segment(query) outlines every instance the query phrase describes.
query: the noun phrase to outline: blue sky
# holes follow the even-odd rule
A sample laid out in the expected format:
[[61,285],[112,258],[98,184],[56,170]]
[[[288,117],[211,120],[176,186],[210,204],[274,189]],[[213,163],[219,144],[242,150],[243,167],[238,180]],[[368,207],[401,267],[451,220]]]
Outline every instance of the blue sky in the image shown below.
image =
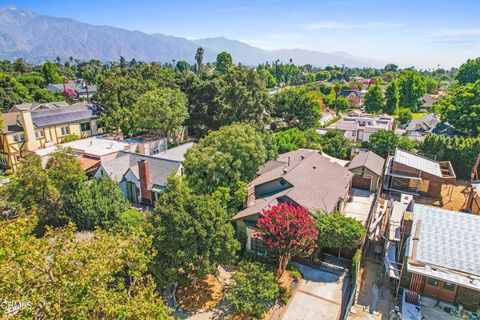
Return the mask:
[[328,0],[280,0],[224,1],[207,0],[133,1],[114,0],[94,1],[89,0],[75,1],[14,1],[0,1],[0,5],[13,4],[22,9],[27,9],[43,14],[71,18],[92,24],[109,25],[132,30],[138,30],[148,33],[160,33],[190,38],[197,38],[221,36],[242,41],[264,49],[299,48],[330,52],[340,51],[396,63],[402,66],[414,66],[428,68],[457,66],[469,58],[480,56],[480,0]]

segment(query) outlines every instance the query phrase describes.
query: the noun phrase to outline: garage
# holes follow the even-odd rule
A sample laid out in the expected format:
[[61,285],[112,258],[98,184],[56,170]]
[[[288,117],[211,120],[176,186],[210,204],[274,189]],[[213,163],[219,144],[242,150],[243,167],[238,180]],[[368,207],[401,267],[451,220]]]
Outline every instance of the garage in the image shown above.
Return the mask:
[[370,190],[371,182],[371,177],[363,177],[359,175],[354,175],[353,178],[352,183],[352,187],[360,189]]

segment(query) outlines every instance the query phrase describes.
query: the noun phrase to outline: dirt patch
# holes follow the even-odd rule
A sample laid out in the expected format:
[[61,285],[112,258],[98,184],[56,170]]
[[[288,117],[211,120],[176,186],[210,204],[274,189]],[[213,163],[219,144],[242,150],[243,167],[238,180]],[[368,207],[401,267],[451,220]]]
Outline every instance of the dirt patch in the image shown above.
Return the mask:
[[208,275],[206,279],[199,281],[194,285],[181,287],[177,290],[177,296],[179,305],[182,310],[193,312],[203,312],[213,308],[224,298],[224,286],[216,276],[212,275]]

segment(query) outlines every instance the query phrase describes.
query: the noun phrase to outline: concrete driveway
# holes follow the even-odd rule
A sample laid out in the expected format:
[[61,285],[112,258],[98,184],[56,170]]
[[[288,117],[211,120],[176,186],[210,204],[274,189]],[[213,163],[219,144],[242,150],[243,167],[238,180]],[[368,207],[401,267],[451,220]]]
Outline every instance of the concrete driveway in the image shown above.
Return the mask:
[[352,194],[351,198],[345,207],[344,212],[345,216],[353,218],[360,221],[365,225],[368,219],[369,213],[373,203],[374,199],[374,193],[367,190],[363,190],[354,188],[352,188]]
[[298,287],[289,303],[285,308],[281,320],[328,320],[339,319],[342,309],[344,297],[348,283],[348,277],[345,269],[325,266],[325,267],[314,268],[300,264],[296,264],[301,271],[304,277],[300,282]]

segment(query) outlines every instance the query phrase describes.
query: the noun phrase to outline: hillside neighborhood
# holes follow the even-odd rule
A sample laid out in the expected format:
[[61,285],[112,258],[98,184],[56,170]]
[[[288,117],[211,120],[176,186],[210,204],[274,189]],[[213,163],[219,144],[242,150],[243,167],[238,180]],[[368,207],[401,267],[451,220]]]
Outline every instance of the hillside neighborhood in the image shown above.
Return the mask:
[[212,61],[206,61],[213,51],[199,44],[189,60],[145,61],[122,57],[109,61],[62,55],[39,63],[22,56],[0,62],[0,311],[1,319],[43,319],[338,320],[429,320],[480,319],[480,57],[469,59],[457,68],[406,68],[390,63],[378,68],[335,65],[320,66],[277,60],[252,65],[243,63],[226,50],[218,53]]

